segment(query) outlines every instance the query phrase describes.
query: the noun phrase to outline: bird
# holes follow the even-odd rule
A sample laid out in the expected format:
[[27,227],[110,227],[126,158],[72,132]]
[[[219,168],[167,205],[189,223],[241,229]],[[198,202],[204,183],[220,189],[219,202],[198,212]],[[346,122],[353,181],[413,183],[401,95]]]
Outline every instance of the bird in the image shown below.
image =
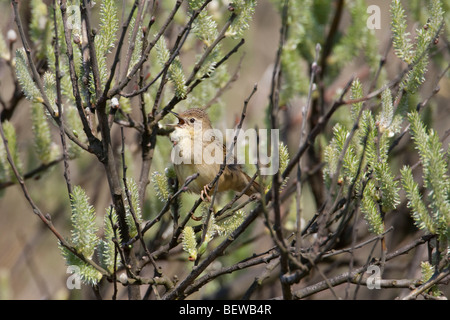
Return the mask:
[[248,186],[245,193],[248,197],[260,191],[260,185],[243,171],[242,165],[237,164],[233,155],[233,161],[228,161],[226,148],[213,127],[206,111],[200,108],[192,108],[179,114],[175,112],[169,111],[178,119],[178,123],[170,125],[175,128],[170,137],[173,143],[172,155],[171,156],[177,178],[181,185],[191,176],[198,173],[198,177],[188,184],[187,190],[193,193],[200,194],[203,201],[211,202],[209,185],[219,173],[222,164],[226,163],[223,172],[218,180],[217,192],[222,192],[230,190],[241,192]]

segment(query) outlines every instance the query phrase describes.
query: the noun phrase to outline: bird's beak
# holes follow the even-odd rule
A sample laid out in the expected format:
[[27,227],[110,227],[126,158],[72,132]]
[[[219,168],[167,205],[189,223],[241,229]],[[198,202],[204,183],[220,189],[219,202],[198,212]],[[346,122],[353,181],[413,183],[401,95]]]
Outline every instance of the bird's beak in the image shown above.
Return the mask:
[[185,119],[180,116],[179,115],[179,114],[172,111],[168,111],[177,117],[178,121],[178,123],[174,124],[166,124],[169,126],[176,127],[180,127],[185,123],[186,123]]

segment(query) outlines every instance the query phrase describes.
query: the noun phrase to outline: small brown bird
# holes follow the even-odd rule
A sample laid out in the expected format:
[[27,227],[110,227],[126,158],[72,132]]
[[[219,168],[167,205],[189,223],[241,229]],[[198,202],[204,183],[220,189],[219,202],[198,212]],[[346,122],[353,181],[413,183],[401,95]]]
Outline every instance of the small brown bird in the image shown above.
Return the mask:
[[[171,136],[174,145],[172,152],[172,160],[176,174],[180,184],[184,183],[188,177],[199,172],[199,176],[188,185],[188,190],[201,195],[202,199],[205,200],[204,195],[210,202],[208,184],[215,179],[220,170],[222,163],[227,163],[221,176],[218,181],[218,192],[233,190],[237,192],[242,192],[247,185],[251,182],[251,178],[245,173],[240,165],[234,163],[237,161],[226,161],[227,151],[225,146],[219,138],[219,134],[212,127],[211,122],[207,114],[204,110],[197,108],[192,108],[180,114],[171,111],[178,119],[178,123],[173,125],[175,129]],[[249,196],[260,191],[259,184],[253,181],[250,187],[246,190],[245,194]]]

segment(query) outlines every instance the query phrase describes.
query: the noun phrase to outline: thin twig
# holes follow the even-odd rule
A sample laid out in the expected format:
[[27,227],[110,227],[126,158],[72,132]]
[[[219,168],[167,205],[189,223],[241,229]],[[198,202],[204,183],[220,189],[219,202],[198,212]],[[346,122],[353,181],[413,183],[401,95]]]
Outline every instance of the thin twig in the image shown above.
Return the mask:
[[[113,88],[107,93],[106,89],[110,90],[107,84],[104,94],[102,98],[105,99],[110,98],[119,93],[126,97],[131,97],[139,94],[146,91],[162,74],[162,71],[147,85],[136,92],[129,95],[120,93],[123,88],[127,85],[134,75],[142,66],[148,58],[151,51],[165,31],[165,30],[172,21],[175,14],[178,10],[181,5],[182,1],[181,0],[177,0],[175,6],[167,18],[165,23],[153,40],[148,46],[138,62],[134,66],[127,76],[123,79]],[[198,15],[198,14],[190,20],[185,28],[182,32],[184,34],[190,27],[193,21]],[[175,59],[176,55],[173,55],[173,59]],[[110,80],[113,75],[111,73]]]
[[55,61],[55,65],[56,87],[57,99],[56,103],[58,110],[58,117],[61,119],[58,123],[60,133],[60,137],[62,146],[64,167],[64,176],[66,183],[68,191],[69,197],[72,193],[72,187],[70,179],[69,157],[65,133],[64,134],[63,116],[62,101],[61,84],[61,80],[62,76],[60,71],[59,62],[59,54],[60,56],[59,43],[58,28],[56,14],[56,0],[54,0],[52,8],[53,8],[53,20],[55,36],[54,43]]
[[[134,51],[136,40],[138,33],[139,29],[141,29],[141,22],[143,19],[143,13],[145,4],[145,0],[140,0],[135,20],[134,21],[134,25],[132,33],[129,41],[129,45],[124,65],[122,72],[128,73],[129,66],[131,61],[133,51]],[[123,74],[120,74],[119,79],[123,79]]]
[[[312,96],[314,85],[315,78],[317,70],[317,63],[321,47],[318,43],[316,46],[316,52],[315,59],[311,67],[310,81],[307,100],[306,99],[306,103],[302,109],[302,123],[300,131],[299,148],[304,142],[303,138],[306,130],[307,117],[309,113],[310,107],[312,100]],[[301,227],[302,213],[301,204],[302,182],[301,184],[302,176],[301,162],[299,158],[297,165],[296,195],[296,234],[297,232],[296,243],[297,253],[299,253],[301,246]]]
[[217,91],[214,97],[207,102],[203,107],[201,108],[205,110],[209,108],[222,96],[224,92],[228,90],[231,86],[239,77],[239,71],[240,71],[243,59],[245,56],[245,54],[243,54],[235,70],[226,84]]
[[[169,209],[171,203],[183,192],[187,191],[187,186],[200,175],[197,173],[186,179],[183,185],[177,192],[171,195],[170,195],[165,204],[156,217],[150,221],[148,221],[142,229],[141,233],[143,234],[147,231],[154,225],[158,222],[159,222],[162,217]],[[129,245],[133,243],[139,239],[135,237],[131,239],[129,239],[131,240],[123,245]]]
[[222,28],[217,37],[210,46],[207,47],[198,61],[195,65],[190,75],[186,81],[185,86],[189,86],[204,63],[209,55],[213,50],[225,37],[225,35],[227,31],[236,17],[237,16],[233,13]]
[[307,137],[306,140],[299,149],[289,162],[281,177],[283,180],[287,177],[296,165],[299,160],[304,153],[313,143],[315,139],[324,128],[330,119],[333,114],[342,106],[348,103],[343,99],[346,94],[349,90],[353,81],[353,76],[347,83],[342,92],[340,96],[333,104],[329,110],[324,116],[320,118],[318,123],[316,125],[310,132]]
[[62,0],[60,8],[63,23],[65,40],[66,44],[66,54],[68,59],[69,67],[69,72],[72,86],[73,94],[75,98],[75,104],[85,133],[87,137],[90,144],[90,149],[87,148],[85,149],[91,152],[91,150],[96,153],[100,153],[100,145],[99,141],[93,134],[89,123],[87,117],[85,113],[78,82],[78,78],[75,67],[74,60],[74,56],[72,43],[71,30],[69,27],[67,19],[67,5],[66,0]]
[[[120,59],[121,50],[124,43],[125,38],[127,29],[131,21],[138,4],[138,0],[135,0],[125,23],[122,24],[122,30],[120,38],[118,42],[116,51],[114,59],[111,67],[111,71],[108,80],[106,81],[104,89],[101,97],[99,98],[98,103],[100,103],[108,98],[111,98],[118,93],[115,93],[108,95],[109,90],[115,75],[116,69],[119,63]],[[123,85],[125,87],[128,82]]]
[[418,288],[414,290],[409,294],[402,299],[405,300],[409,300],[417,298],[418,295],[423,293],[432,287],[440,281],[442,280],[450,274],[450,269],[448,266],[447,268],[439,272],[437,272],[426,282]]
[[[23,174],[23,179],[26,180],[34,178],[35,179],[39,179],[40,175],[41,174],[45,172],[46,170],[63,161],[63,156],[59,156],[59,157],[47,163],[43,163],[41,164],[37,167]],[[11,186],[15,185],[16,182],[14,180],[10,180],[10,181],[1,182],[0,185],[0,190]]]
[[[87,0],[83,0],[80,2],[80,6],[81,18],[84,20],[86,29],[85,31],[87,34],[89,54],[89,59],[92,73],[94,81],[94,86],[96,94],[97,99],[101,96],[102,92],[100,74],[97,56],[94,40],[94,35],[92,29],[91,18],[89,10],[87,3]],[[105,111],[99,108],[98,113]]]
[[123,127],[121,127],[122,148],[121,152],[122,158],[122,163],[123,173],[122,177],[126,196],[127,198],[129,211],[131,214],[137,231],[137,235],[144,250],[156,270],[159,270],[149,251],[144,240],[143,236],[136,212],[132,200],[132,196],[128,187],[127,174],[126,176],[127,167],[125,159],[125,139]]
[[[113,241],[114,245],[114,255],[113,272],[111,276],[111,279],[113,283],[113,291],[112,300],[116,300],[117,296],[117,284],[116,279],[117,281],[117,259],[119,252],[119,248],[117,248],[116,243],[112,238],[111,241]],[[113,231],[114,239],[117,239],[117,229],[115,225],[114,225],[112,213],[113,213],[113,207],[111,204],[109,211],[108,218],[110,222],[111,226],[111,228]]]
[[[334,286],[344,283],[350,278],[352,282],[358,283],[361,276],[367,269],[368,265],[355,269],[350,272],[346,272],[332,278],[328,279],[328,284],[324,281],[318,283],[296,291],[294,293],[294,299],[302,299],[327,289],[330,282]],[[416,247],[425,243],[434,236],[425,236],[417,239],[392,253],[386,255],[386,261],[393,259],[401,255],[405,254]],[[392,286],[396,283],[392,281]],[[280,297],[275,299],[282,299]]]

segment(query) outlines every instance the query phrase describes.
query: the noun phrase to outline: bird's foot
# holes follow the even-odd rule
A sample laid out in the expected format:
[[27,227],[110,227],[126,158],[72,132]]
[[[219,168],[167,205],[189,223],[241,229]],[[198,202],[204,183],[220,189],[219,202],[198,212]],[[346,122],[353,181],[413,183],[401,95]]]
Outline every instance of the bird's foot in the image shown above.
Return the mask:
[[[203,189],[200,194],[201,199],[205,202],[211,202],[211,197],[209,195],[210,189],[208,185],[205,185]],[[206,200],[205,198],[206,196]]]

